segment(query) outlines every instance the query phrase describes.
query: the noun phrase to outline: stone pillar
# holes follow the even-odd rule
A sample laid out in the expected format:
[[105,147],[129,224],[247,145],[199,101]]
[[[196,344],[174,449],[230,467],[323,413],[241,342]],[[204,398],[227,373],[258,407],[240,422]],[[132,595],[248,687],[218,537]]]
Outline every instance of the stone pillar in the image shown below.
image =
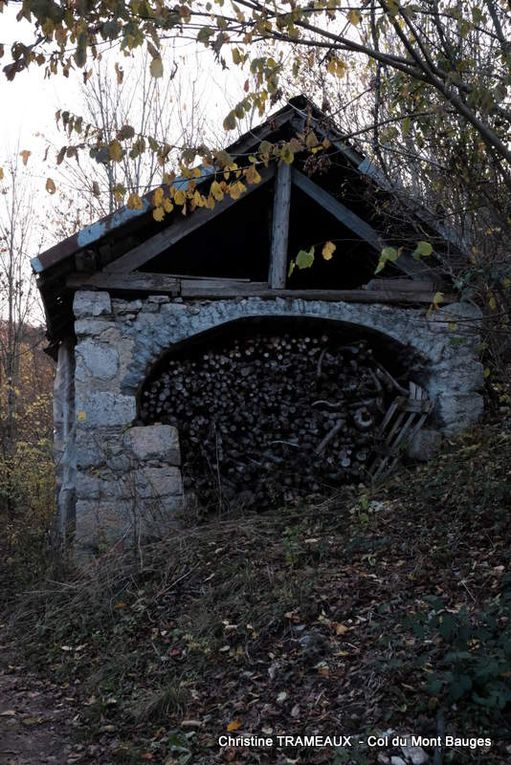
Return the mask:
[[132,427],[136,416],[136,397],[121,391],[122,376],[131,358],[133,342],[124,330],[130,319],[123,315],[117,324],[114,318],[109,294],[102,292],[77,292],[74,303],[75,329],[77,335],[75,381],[76,433],[75,443],[76,475],[75,548],[78,557],[103,551],[114,545],[138,545],[141,539],[157,538],[177,524],[177,514],[183,507],[183,492],[177,429],[165,425],[155,425],[148,427]]
[[75,515],[75,490],[76,468],[74,449],[74,352],[73,343],[69,338],[61,342],[58,351],[57,367],[54,385],[53,411],[54,419],[54,451],[56,467],[56,502],[57,508],[56,533],[59,545],[65,545],[74,531]]

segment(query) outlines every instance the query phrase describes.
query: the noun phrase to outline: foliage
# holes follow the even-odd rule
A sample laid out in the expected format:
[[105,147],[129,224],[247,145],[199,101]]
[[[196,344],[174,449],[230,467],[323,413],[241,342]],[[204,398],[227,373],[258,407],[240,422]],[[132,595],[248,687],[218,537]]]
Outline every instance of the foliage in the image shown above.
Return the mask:
[[425,598],[431,610],[420,612],[409,619],[408,624],[424,646],[431,646],[427,664],[427,690],[435,697],[449,704],[464,703],[479,705],[489,710],[504,710],[511,702],[511,690],[509,684],[509,668],[511,664],[511,597],[509,576],[503,582],[503,593],[473,619],[464,608],[454,612],[438,597]]
[[[511,556],[509,545],[511,494],[508,481],[511,434],[501,423],[478,429],[450,444],[433,464],[404,472],[379,487],[349,490],[319,505],[305,504],[194,525],[148,548],[99,559],[89,569],[20,602],[13,628],[38,668],[77,693],[80,725],[85,742],[94,741],[104,761],[136,761],[150,753],[157,762],[172,756],[208,763],[217,758],[216,735],[225,730],[302,732],[307,728],[330,734],[341,715],[348,715],[354,730],[371,733],[388,729],[425,733],[436,729],[437,708],[442,707],[448,734],[495,735],[491,763],[506,763],[508,719],[501,690],[509,662],[509,581],[504,573]],[[325,751],[285,752],[292,759],[320,763]],[[365,750],[349,756],[338,751],[335,761],[364,762]],[[458,753],[456,762],[475,762],[470,751]]]
[[[0,432],[0,525],[2,529],[0,544],[0,578],[3,599],[10,599],[20,587],[29,583],[46,568],[49,549],[49,537],[54,507],[54,479],[52,405],[51,389],[53,376],[53,364],[41,349],[42,330],[25,327],[22,340],[17,347],[17,374],[15,382],[16,402],[13,419],[14,443],[7,446],[5,439],[10,433],[5,427],[11,382],[4,376],[0,376],[0,422],[5,426]],[[6,323],[0,323],[0,336],[7,331]]]
[[[230,130],[254,109],[261,113],[282,95],[282,82],[289,72],[296,79],[308,71],[319,69],[334,82],[362,64],[391,108],[395,105],[394,115],[385,120],[386,143],[417,130],[417,142],[421,131],[431,132],[431,124],[452,113],[459,121],[455,130],[465,131],[479,157],[490,157],[494,172],[511,187],[509,137],[511,122],[508,94],[511,61],[507,40],[510,20],[507,6],[494,0],[472,0],[466,3],[449,0],[441,5],[424,1],[411,4],[392,0],[372,0],[359,9],[323,2],[302,2],[267,4],[252,0],[234,3],[217,0],[211,3],[191,0],[169,7],[156,2],[114,4],[101,0],[95,0],[83,8],[65,8],[53,3],[26,0],[17,18],[31,22],[34,33],[33,44],[14,43],[4,70],[9,79],[33,64],[45,67],[48,74],[69,74],[73,68],[85,68],[91,57],[97,60],[104,45],[119,43],[124,54],[145,45],[149,56],[149,71],[156,78],[163,76],[162,42],[191,36],[198,46],[204,46],[222,67],[235,66],[247,71],[244,95],[226,117],[223,128]],[[127,152],[134,158],[144,151],[155,151],[164,165],[170,149],[151,137],[138,136],[129,124],[112,139],[98,130],[98,151],[104,153],[106,161],[119,162]],[[70,136],[96,129],[67,111],[60,115]],[[188,168],[198,154],[204,162],[211,161],[211,153],[206,147],[188,146],[183,153],[183,162]],[[292,161],[294,150],[291,141],[281,151],[283,161]],[[439,138],[449,140],[450,136],[440,131]],[[61,151],[73,151],[72,145]]]

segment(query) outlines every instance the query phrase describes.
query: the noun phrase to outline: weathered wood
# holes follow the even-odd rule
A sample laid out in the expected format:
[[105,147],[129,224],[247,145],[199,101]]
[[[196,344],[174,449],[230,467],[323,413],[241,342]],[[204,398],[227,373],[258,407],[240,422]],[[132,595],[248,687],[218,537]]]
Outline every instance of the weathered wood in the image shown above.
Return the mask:
[[222,298],[239,297],[264,294],[273,295],[270,291],[266,282],[246,282],[242,281],[238,282],[232,279],[227,279],[223,281],[219,279],[195,279],[181,278],[181,296],[185,298]]
[[429,400],[426,391],[414,382],[410,381],[408,397],[400,396],[395,399],[388,411],[380,427],[380,445],[377,449],[377,455],[369,471],[375,481],[385,473],[393,469],[397,463],[402,449],[421,429],[433,407],[433,402]]
[[[153,258],[194,231],[198,228],[216,218],[235,204],[238,201],[226,196],[221,202],[217,202],[213,210],[198,208],[185,218],[181,216],[167,227],[143,242],[108,265],[109,272],[129,272],[141,267]],[[258,184],[249,184],[241,198],[244,198],[255,191],[271,179],[275,173],[274,165],[260,170],[261,180]]]
[[274,289],[280,289],[286,287],[288,238],[289,232],[289,220],[291,197],[291,166],[283,162],[279,165],[276,179],[273,209],[272,234],[269,276],[269,286]]
[[[263,298],[272,298],[279,297],[317,300],[368,303],[405,304],[416,304],[431,305],[433,301],[433,293],[427,292],[392,291],[388,290],[375,291],[365,290],[309,290],[271,289],[264,283],[253,282],[236,284],[232,282],[224,285],[216,282],[204,280],[191,280],[183,279],[181,293],[183,297],[194,298],[203,297],[213,299],[223,297],[241,297],[249,295],[256,295]],[[453,295],[444,295],[443,304],[456,302],[457,298]]]
[[180,283],[178,279],[164,274],[142,273],[130,273],[122,274],[106,272],[98,272],[91,275],[79,273],[70,275],[66,281],[66,288],[83,288],[87,287],[112,291],[127,291],[157,294],[165,294],[176,296],[180,294]]
[[[112,292],[138,292],[142,294],[164,294],[189,298],[202,298],[213,299],[255,296],[266,298],[282,297],[303,299],[363,303],[414,304],[432,305],[433,293],[421,291],[399,290],[271,290],[265,282],[253,282],[243,279],[212,277],[184,277],[153,273],[135,272],[125,274],[102,271],[94,274],[74,273],[66,279],[66,287],[73,289],[82,288],[103,289]],[[444,295],[443,305],[457,301],[456,295]]]
[[[292,169],[292,181],[305,193],[319,204],[341,223],[370,245],[375,252],[380,253],[386,244],[377,231],[368,223],[342,203],[298,170]],[[418,261],[407,254],[402,254],[395,263],[396,267],[415,279],[431,271],[427,265]]]
[[393,279],[375,278],[370,281],[365,285],[365,289],[374,291],[389,290],[391,291],[396,290],[414,292],[419,291],[435,293],[436,286],[434,282],[430,280]]

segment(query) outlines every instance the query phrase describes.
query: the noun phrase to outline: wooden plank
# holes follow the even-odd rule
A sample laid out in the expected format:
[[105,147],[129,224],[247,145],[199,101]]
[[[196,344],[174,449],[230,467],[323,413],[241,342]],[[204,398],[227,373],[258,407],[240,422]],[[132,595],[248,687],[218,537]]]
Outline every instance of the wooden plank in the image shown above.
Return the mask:
[[254,295],[259,296],[263,294],[270,296],[274,296],[274,292],[270,291],[266,282],[236,282],[230,279],[223,282],[219,279],[215,280],[202,279],[202,280],[182,278],[181,283],[181,296],[184,298],[221,298],[244,297]]
[[289,220],[291,196],[291,166],[283,162],[278,167],[275,189],[273,209],[271,250],[269,274],[269,286],[274,289],[281,289],[286,286],[288,238],[289,230]]
[[388,290],[386,289],[414,292],[419,291],[435,293],[436,289],[436,286],[434,282],[430,280],[393,279],[375,278],[370,281],[365,285],[365,289],[377,291],[380,290]]
[[71,274],[66,280],[66,287],[71,288],[87,288],[87,287],[112,291],[128,291],[157,294],[180,295],[180,283],[178,279],[164,274],[142,273],[134,273],[120,274],[105,272],[98,272],[91,275],[80,273]]
[[[268,298],[278,297],[361,303],[395,303],[432,305],[433,293],[426,292],[359,290],[271,290],[266,282],[252,282],[242,279],[214,277],[210,278],[172,276],[164,274],[137,272],[122,274],[102,271],[94,274],[75,273],[66,278],[66,287],[74,289],[83,288],[102,289],[112,291],[127,291],[158,294],[179,295],[190,298],[219,298],[253,296]],[[457,300],[456,295],[444,295],[443,305]]]
[[[370,245],[376,253],[380,254],[386,243],[372,226],[301,172],[293,168],[292,173],[292,181],[305,193],[319,204],[341,223]],[[395,266],[415,279],[427,273],[431,273],[431,269],[423,263],[415,260],[409,254],[404,254],[395,262]]]
[[[270,289],[267,284],[254,282],[224,285],[219,285],[213,281],[203,280],[188,280],[183,277],[181,296],[190,298],[205,297],[209,298],[224,297],[241,297],[249,295],[256,295],[263,298],[272,298],[279,297],[316,300],[354,302],[365,303],[406,304],[418,304],[431,305],[433,300],[433,293],[416,293],[393,291],[345,290],[291,290],[287,289],[277,290]],[[444,295],[443,304],[456,302],[457,298],[453,295]]]
[[232,282],[238,284],[248,283],[251,281],[249,278],[227,277],[220,277],[203,275],[177,274],[164,274],[167,276],[180,280],[184,279],[191,280],[197,280],[218,281],[223,283],[228,282]]
[[[109,264],[108,268],[109,272],[126,273],[141,267],[150,260],[200,227],[214,219],[230,208],[238,201],[226,196],[221,202],[217,202],[213,210],[199,208],[186,217],[181,216],[168,226]],[[257,184],[250,184],[240,198],[244,198],[258,189],[272,178],[275,173],[275,167],[272,165],[268,167],[260,169],[261,181]]]

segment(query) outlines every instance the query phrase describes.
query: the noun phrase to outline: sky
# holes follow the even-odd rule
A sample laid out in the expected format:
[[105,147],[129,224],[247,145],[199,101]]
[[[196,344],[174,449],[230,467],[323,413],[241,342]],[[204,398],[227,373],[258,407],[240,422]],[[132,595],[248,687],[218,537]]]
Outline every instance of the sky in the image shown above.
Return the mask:
[[[55,118],[57,110],[68,110],[76,114],[84,114],[83,93],[83,70],[72,71],[68,79],[60,75],[44,78],[44,67],[33,66],[17,75],[10,83],[0,70],[0,166],[6,166],[10,159],[26,149],[32,153],[24,171],[38,200],[38,206],[51,213],[51,206],[57,200],[44,190],[47,177],[54,179],[58,189],[65,189],[66,179],[59,176],[60,169],[55,166],[55,157],[59,148],[68,143],[65,133],[58,129]],[[206,102],[208,115],[211,119],[214,134],[223,142],[221,124],[224,117],[243,93],[242,87],[245,76],[236,66],[224,72],[212,61],[211,52],[193,42],[177,43],[177,54],[181,62],[179,76],[184,84],[183,92],[187,93],[187,85],[196,80],[202,103]],[[17,7],[8,6],[0,16],[0,41],[7,51],[0,63],[0,69],[9,61],[9,48],[16,39],[27,43],[33,39],[33,29],[27,21],[16,21]],[[60,238],[49,226],[45,236],[43,249],[55,243]],[[114,61],[123,60],[116,49],[104,55],[104,61],[113,69]],[[231,143],[233,135],[225,135],[225,143]],[[54,148],[47,152],[48,143]],[[77,193],[73,188],[69,193]]]
[[[53,143],[63,143],[63,136],[56,127],[55,114],[58,109],[66,109],[81,114],[82,105],[80,93],[83,71],[72,72],[68,79],[60,75],[44,78],[44,66],[40,68],[34,65],[29,70],[17,74],[11,83],[0,73],[0,159],[2,159],[18,146],[31,149],[38,144],[38,134],[42,134]],[[227,112],[242,94],[242,85],[245,75],[236,68],[232,68],[223,74],[213,62],[205,60],[212,55],[191,41],[181,47],[180,54],[190,59],[189,69],[196,68],[198,59],[204,84],[203,90],[211,108],[212,120],[220,123]],[[0,43],[4,44],[6,53],[0,61],[0,67],[9,60],[8,49],[14,40],[32,40],[30,23],[16,21],[16,7],[8,6],[0,16]],[[117,53],[112,52],[111,59],[118,59]]]
[[[19,73],[12,82],[7,81],[3,73],[0,73],[0,100],[2,117],[0,121],[0,154],[2,159],[18,146],[30,149],[39,142],[33,139],[38,132],[54,138],[57,133],[54,116],[56,110],[65,104],[77,104],[77,92],[80,74],[71,77],[67,80],[61,77],[44,78],[43,68],[32,67],[29,71]],[[8,50],[15,39],[30,40],[30,25],[25,22],[17,22],[15,18],[17,9],[9,5],[0,16],[0,42],[5,45],[6,53],[0,62],[3,66],[8,59]]]
[[[45,78],[44,67],[31,66],[29,70],[17,74],[10,83],[1,69],[10,60],[9,49],[14,41],[29,42],[33,40],[33,29],[27,21],[16,21],[17,7],[10,5],[0,15],[0,43],[4,45],[5,55],[0,61],[0,168],[7,168],[11,160],[25,150],[31,151],[27,166],[22,168],[34,206],[38,210],[40,223],[32,235],[26,259],[26,276],[30,275],[30,259],[59,241],[62,237],[54,223],[59,210],[57,196],[48,194],[45,188],[47,177],[54,179],[59,190],[66,190],[65,178],[59,175],[60,169],[55,166],[55,158],[58,148],[68,143],[66,135],[56,127],[55,113],[60,109],[83,115],[84,110],[82,92],[83,70],[72,72],[68,78],[58,75]],[[244,75],[236,69],[223,73],[212,61],[210,52],[196,46],[194,41],[178,45],[183,83],[183,92],[187,93],[187,83],[194,79],[213,123],[220,128],[212,131],[223,141],[221,125],[224,116],[235,104],[242,93]],[[105,55],[107,64],[112,65],[119,58],[118,51]],[[40,322],[40,312],[36,310],[33,321]],[[79,193],[75,193],[75,203],[80,206]],[[5,214],[5,205],[0,205],[0,215]],[[225,143],[229,143],[233,137],[225,135]],[[55,147],[47,152],[48,143]],[[0,298],[0,317],[3,312]]]

